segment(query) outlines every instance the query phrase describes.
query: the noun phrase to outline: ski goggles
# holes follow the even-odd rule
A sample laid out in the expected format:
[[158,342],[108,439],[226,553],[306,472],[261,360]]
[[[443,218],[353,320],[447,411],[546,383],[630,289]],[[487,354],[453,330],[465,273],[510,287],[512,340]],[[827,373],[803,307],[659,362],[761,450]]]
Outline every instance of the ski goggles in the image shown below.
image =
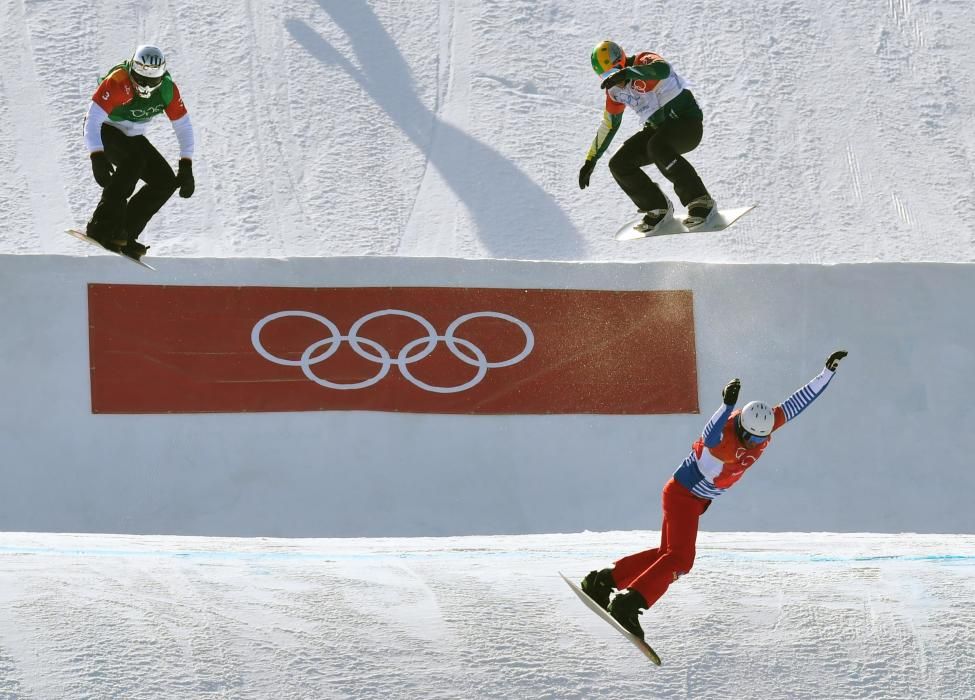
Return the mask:
[[743,443],[755,446],[763,443],[769,439],[769,435],[761,436],[753,434],[744,429],[739,423],[736,427],[739,438]]
[[151,91],[159,86],[164,78],[162,76],[156,77],[150,77],[144,76],[135,71],[131,71],[130,75],[133,81],[139,86],[149,88]]

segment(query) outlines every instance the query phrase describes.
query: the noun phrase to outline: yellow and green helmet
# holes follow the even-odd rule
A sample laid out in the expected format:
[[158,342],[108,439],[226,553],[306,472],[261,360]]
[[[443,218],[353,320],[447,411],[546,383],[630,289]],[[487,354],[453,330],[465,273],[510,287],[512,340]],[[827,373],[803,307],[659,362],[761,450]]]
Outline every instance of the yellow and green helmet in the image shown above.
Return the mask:
[[601,77],[605,77],[609,74],[625,67],[626,61],[626,55],[622,48],[617,44],[611,41],[606,40],[601,42],[594,47],[591,54],[591,60],[594,71]]

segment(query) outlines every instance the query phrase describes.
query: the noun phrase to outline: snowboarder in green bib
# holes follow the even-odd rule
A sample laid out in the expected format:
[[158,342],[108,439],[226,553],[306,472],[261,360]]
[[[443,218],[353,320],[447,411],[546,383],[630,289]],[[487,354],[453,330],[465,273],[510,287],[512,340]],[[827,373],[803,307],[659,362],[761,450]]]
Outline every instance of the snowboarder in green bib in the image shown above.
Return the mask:
[[614,179],[644,215],[643,222],[635,228],[650,233],[673,213],[673,205],[642,168],[652,163],[673,183],[675,192],[688,211],[683,224],[691,229],[704,223],[715,209],[715,203],[694,168],[680,155],[694,150],[702,140],[703,114],[687,84],[660,55],[646,51],[628,57],[620,46],[611,41],[603,41],[594,48],[591,55],[593,69],[602,80],[601,88],[607,92],[602,122],[579,174],[579,187],[585,190],[598,158],[607,150],[622,121],[622,113],[628,105],[644,122],[643,129],[625,141],[608,163]]
[[[85,119],[84,136],[96,182],[103,188],[101,198],[87,226],[86,234],[108,249],[139,258],[148,248],[137,240],[151,218],[178,188],[183,198],[191,197],[195,188],[192,166],[194,135],[190,119],[177,87],[166,68],[166,60],[162,51],[155,46],[143,45],[137,48],[132,58],[112,68],[94,93]],[[170,119],[179,144],[180,154],[177,173],[144,135],[150,120],[163,112]],[[141,179],[145,184],[135,193],[135,188]]]

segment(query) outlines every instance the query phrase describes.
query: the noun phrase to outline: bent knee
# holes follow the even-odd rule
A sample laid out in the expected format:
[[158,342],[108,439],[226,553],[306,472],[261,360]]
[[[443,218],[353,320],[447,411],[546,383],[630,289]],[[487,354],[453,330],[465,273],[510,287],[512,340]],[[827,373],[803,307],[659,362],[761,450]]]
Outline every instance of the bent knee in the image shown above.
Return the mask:
[[640,168],[634,162],[622,152],[618,152],[610,158],[608,165],[611,172],[615,175],[626,174]]
[[154,189],[168,196],[172,195],[179,188],[179,182],[177,177],[171,168],[166,172],[158,172],[153,179],[151,183]]
[[674,581],[687,574],[692,570],[695,558],[693,553],[689,555],[685,554],[674,556],[671,563],[671,567],[673,572]]

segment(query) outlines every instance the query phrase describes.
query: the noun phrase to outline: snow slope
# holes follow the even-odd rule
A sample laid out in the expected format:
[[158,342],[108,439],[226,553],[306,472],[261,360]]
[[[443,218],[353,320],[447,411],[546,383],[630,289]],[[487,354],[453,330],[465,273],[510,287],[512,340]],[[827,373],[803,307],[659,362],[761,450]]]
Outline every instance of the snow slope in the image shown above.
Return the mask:
[[[173,199],[143,237],[158,255],[180,257],[426,256],[529,259],[783,263],[974,261],[974,12],[971,0],[790,0],[696,0],[682,3],[528,0],[414,2],[410,0],[223,0],[192,2],[0,0],[0,254],[88,254],[60,230],[85,221],[98,196],[82,141],[82,115],[100,74],[146,40],[163,46],[197,127],[197,192],[192,200]],[[657,533],[635,533],[375,540],[236,540],[6,533],[0,536],[0,698],[250,698],[747,698],[970,698],[975,696],[975,540],[969,535],[703,534],[697,566],[647,615],[645,624],[666,665],[656,670],[575,600],[554,572],[578,575],[653,542]],[[589,47],[605,37],[663,54],[690,80],[706,114],[705,141],[691,157],[720,203],[760,207],[726,234],[618,244],[610,236],[630,207],[600,162],[589,190],[579,192],[575,177],[599,121],[602,98],[588,63]],[[162,122],[149,135],[172,161],[176,140]],[[628,114],[620,140],[638,127]]]
[[[0,0],[0,199],[0,253],[72,253],[81,248],[59,230],[86,220],[97,195],[81,136],[83,114],[99,75],[145,40],[165,48],[197,129],[197,194],[189,201],[174,199],[144,236],[161,256],[333,256],[367,254],[579,260],[685,260],[750,262],[973,261],[975,131],[969,122],[975,107],[973,8],[970,0],[839,0],[769,3],[758,0],[699,0],[689,3],[531,0],[409,2],[405,1],[291,0],[146,3],[138,0],[31,2]],[[601,115],[601,95],[587,58],[591,45],[610,36],[630,51],[652,49],[666,56],[692,83],[706,114],[706,139],[691,157],[720,203],[761,205],[729,235],[618,244],[609,235],[630,210],[602,161],[588,190],[579,192],[576,176]],[[155,143],[173,160],[176,140],[163,119],[150,132]],[[618,143],[639,126],[627,115]]]
[[677,583],[643,621],[649,638],[664,660],[659,669],[580,603],[555,572],[577,575],[654,541],[657,533],[635,532],[519,537],[365,540],[240,540],[8,534],[0,547],[0,696],[40,698],[332,698],[499,699],[685,698],[706,699],[938,698],[963,700],[975,696],[975,605],[975,538],[968,536],[781,534],[712,534],[703,536],[695,570]]

